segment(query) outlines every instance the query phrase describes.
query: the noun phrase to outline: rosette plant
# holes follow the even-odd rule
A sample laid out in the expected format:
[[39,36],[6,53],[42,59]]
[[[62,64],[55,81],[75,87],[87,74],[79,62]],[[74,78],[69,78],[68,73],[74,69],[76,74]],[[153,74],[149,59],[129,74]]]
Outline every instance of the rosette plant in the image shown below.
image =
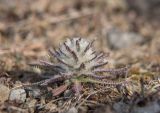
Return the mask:
[[68,39],[62,44],[61,44],[59,48],[52,50],[54,49],[49,49],[49,60],[40,60],[39,63],[33,64],[32,65],[37,67],[44,71],[49,73],[51,75],[47,79],[41,82],[41,85],[47,85],[53,83],[53,84],[59,82],[63,83],[64,84],[60,86],[53,90],[55,96],[63,92],[68,88],[72,87],[73,91],[77,94],[81,94],[82,87],[81,83],[92,83],[103,84],[111,86],[115,86],[123,84],[125,82],[116,82],[109,80],[111,74],[112,75],[122,75],[127,74],[128,67],[127,69],[127,67],[116,69],[107,69],[103,67],[108,63],[108,62],[106,58],[108,54],[107,55],[102,52],[96,52],[93,46],[94,40],[92,41],[88,41],[87,39],[81,38],[71,38],[73,39]]

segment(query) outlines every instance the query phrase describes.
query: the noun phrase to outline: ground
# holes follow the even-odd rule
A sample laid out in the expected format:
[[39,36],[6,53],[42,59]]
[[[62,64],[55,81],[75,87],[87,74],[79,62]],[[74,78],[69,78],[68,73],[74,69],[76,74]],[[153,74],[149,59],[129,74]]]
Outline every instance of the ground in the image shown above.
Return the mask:
[[[0,84],[0,111],[5,113],[12,112],[23,112],[21,113],[36,112],[42,113],[49,112],[53,112],[58,106],[61,110],[65,106],[64,103],[68,103],[70,105],[68,109],[70,109],[69,113],[76,113],[77,105],[79,108],[79,112],[98,113],[98,112],[107,113],[159,113],[160,101],[159,95],[160,83],[160,25],[159,21],[160,7],[160,1],[151,1],[143,0],[140,2],[137,0],[134,1],[130,0],[117,0],[113,1],[109,0],[80,0],[82,1],[74,0],[34,0],[36,1],[28,0],[0,0]],[[77,102],[77,99],[68,100],[62,99],[59,99],[65,96],[54,97],[49,95],[46,92],[51,90],[51,86],[47,86],[47,90],[42,88],[39,92],[35,87],[34,92],[46,93],[36,98],[27,95],[27,99],[21,100],[21,102],[17,102],[9,100],[9,95],[12,89],[20,85],[34,83],[42,80],[38,71],[29,65],[30,64],[39,60],[47,57],[49,48],[56,48],[68,38],[73,38],[75,37],[81,37],[90,40],[96,39],[94,46],[99,51],[109,52],[110,54],[108,59],[109,63],[106,67],[114,68],[123,67],[130,64],[129,72],[127,79],[132,82],[121,89],[117,88],[110,88],[109,90],[99,91],[98,88],[103,86],[95,86],[96,92],[87,99],[88,93]],[[93,92],[86,84],[85,91],[88,92]],[[76,102],[76,107],[71,104]],[[26,89],[21,91],[26,93]],[[29,86],[32,90],[34,88]],[[20,95],[25,97],[25,95]]]

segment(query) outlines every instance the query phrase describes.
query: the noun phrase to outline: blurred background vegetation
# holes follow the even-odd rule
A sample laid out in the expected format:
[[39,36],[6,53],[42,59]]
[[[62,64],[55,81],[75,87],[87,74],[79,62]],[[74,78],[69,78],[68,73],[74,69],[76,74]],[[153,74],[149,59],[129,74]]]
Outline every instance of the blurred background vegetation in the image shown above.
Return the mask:
[[159,30],[160,8],[160,0],[0,0],[0,49],[1,61],[5,61],[8,64],[6,69],[9,70],[14,67],[18,68],[20,64],[20,68],[25,68],[25,64],[38,58],[43,57],[47,54],[46,50],[50,47],[57,47],[59,44],[61,42],[67,38],[80,37],[88,38],[90,39],[97,38],[96,45],[100,50],[109,51],[119,51],[111,53],[111,56],[121,59],[118,63],[134,63],[138,59],[140,60],[146,58],[148,63],[152,62],[154,63],[160,62],[159,56],[160,52],[160,34]]

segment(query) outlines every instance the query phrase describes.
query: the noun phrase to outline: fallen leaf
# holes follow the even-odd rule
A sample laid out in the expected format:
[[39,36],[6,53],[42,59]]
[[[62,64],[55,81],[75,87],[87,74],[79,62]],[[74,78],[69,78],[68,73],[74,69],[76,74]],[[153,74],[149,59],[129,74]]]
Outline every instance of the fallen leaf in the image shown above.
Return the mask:
[[63,84],[65,85],[61,85],[61,86],[57,88],[52,90],[53,96],[56,96],[60,94],[66,90],[68,86],[67,84]]

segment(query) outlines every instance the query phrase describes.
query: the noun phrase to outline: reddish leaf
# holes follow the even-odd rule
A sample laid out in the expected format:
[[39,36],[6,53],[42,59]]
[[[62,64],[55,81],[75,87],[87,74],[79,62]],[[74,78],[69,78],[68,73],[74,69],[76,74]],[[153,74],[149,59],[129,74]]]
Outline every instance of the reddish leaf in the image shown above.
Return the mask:
[[66,90],[68,86],[69,85],[66,84],[62,85],[59,87],[52,90],[52,92],[53,96],[57,96]]

